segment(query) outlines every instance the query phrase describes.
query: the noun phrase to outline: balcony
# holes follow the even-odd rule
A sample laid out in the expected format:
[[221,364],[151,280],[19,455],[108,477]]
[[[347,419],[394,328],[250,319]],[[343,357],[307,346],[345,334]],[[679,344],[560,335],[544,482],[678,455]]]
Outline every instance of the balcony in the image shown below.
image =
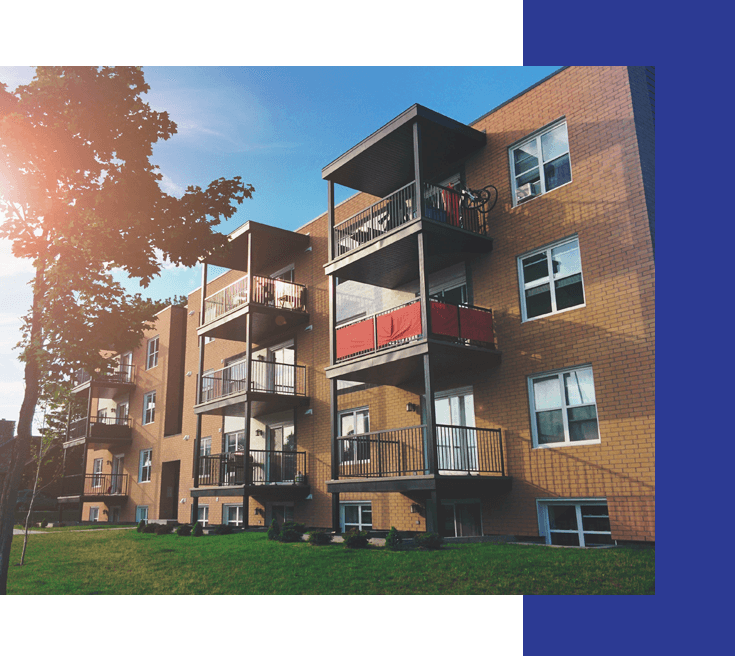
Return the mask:
[[207,374],[202,377],[199,399],[193,410],[198,414],[241,414],[245,402],[251,401],[251,412],[253,417],[309,404],[309,400],[306,394],[306,370],[305,366],[251,359],[251,384],[248,386],[246,361],[241,361]]
[[284,331],[296,325],[308,321],[308,314],[306,309],[307,289],[303,285],[261,276],[250,276],[246,275],[205,299],[203,320],[198,330],[198,335],[239,341],[243,340],[245,332],[245,318],[249,312],[253,314],[252,331],[252,341],[257,344],[278,332]]
[[114,369],[106,372],[98,370],[91,374],[81,368],[74,373],[72,393],[76,394],[88,390],[92,387],[97,398],[112,398],[117,395],[132,390],[135,386],[135,365],[129,364],[116,364]]
[[83,501],[103,501],[107,502],[126,499],[128,494],[128,474],[100,474],[84,474],[65,476],[61,482],[61,492],[58,499],[60,503],[69,503]]
[[245,458],[242,452],[200,456],[197,482],[200,487],[192,490],[193,496],[210,496],[214,493],[220,496],[242,496],[246,491],[251,496],[266,500],[279,500],[302,499],[308,496],[310,489],[306,479],[306,453],[298,451],[250,450],[248,461],[248,480],[246,480]]
[[450,492],[464,495],[491,489],[502,489],[510,483],[505,468],[501,430],[459,426],[435,425],[436,449],[433,459],[436,463],[436,474],[429,467],[425,424],[409,427],[336,438],[339,463],[339,480],[327,482],[328,492],[360,492],[377,491],[424,492],[441,488],[445,494]]
[[492,366],[500,362],[494,332],[492,310],[468,305],[459,306],[433,300],[430,304],[431,336],[426,340],[421,327],[421,299],[416,299],[399,306],[338,327],[335,332],[336,352],[336,363],[326,370],[327,377],[380,384],[397,385],[423,375],[421,356],[430,352],[437,376],[459,370]]
[[69,427],[69,435],[63,446],[66,448],[85,443],[108,447],[129,445],[132,439],[132,420],[128,417],[91,416],[93,417],[80,419],[71,423]]
[[326,274],[388,288],[394,288],[416,279],[419,265],[417,233],[422,230],[425,235],[425,265],[428,274],[463,261],[486,254],[492,249],[492,240],[488,235],[487,218],[469,192],[423,183],[424,197],[423,221],[417,220],[415,186],[412,182],[334,227],[335,259],[324,267]]

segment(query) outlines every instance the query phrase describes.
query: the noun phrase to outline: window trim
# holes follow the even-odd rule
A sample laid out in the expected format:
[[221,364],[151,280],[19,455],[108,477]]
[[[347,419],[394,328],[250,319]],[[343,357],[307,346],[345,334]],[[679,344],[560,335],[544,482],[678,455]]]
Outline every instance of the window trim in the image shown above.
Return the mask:
[[[156,389],[145,394],[143,398],[143,408],[142,425],[147,425],[151,424],[155,422]],[[150,421],[145,420],[149,409],[152,409]],[[152,397],[152,401],[153,403],[152,408],[149,408],[149,397]]]
[[[152,447],[147,449],[142,449],[139,454],[138,483],[140,484],[152,482]],[[143,480],[143,473],[147,466],[147,480]],[[144,454],[149,454],[147,465],[145,463]]]
[[[610,519],[610,510],[607,498],[599,497],[564,498],[555,497],[553,498],[537,498],[536,501],[539,532],[539,536],[544,537],[546,545],[552,545],[551,540],[551,531],[548,515],[548,506],[571,505],[575,506],[577,518],[577,533],[579,538],[580,544],[578,548],[593,548],[598,545],[587,547],[584,538],[584,533],[600,535],[605,535],[609,534],[612,542],[617,543],[612,537],[612,524],[609,531],[584,531],[582,522],[581,505],[606,506],[608,511],[607,518]],[[554,532],[571,534],[575,531],[569,530],[556,529]]]
[[[242,504],[222,504],[222,524],[237,527],[244,527],[244,509]],[[241,519],[238,524],[237,519],[234,524],[229,521],[229,510],[232,508],[240,508]]]
[[[135,512],[135,520],[138,524],[141,520],[145,520],[145,524],[148,524],[148,518],[149,512],[148,514],[149,506],[147,505],[137,505]],[[142,510],[145,510],[145,518],[139,516]]]
[[200,526],[204,527],[209,524],[209,504],[203,505],[198,505],[198,512],[205,511],[201,513],[207,516],[199,520],[198,516],[193,520],[196,522],[200,522]]
[[92,477],[92,488],[96,489],[102,487],[102,480],[103,458],[96,458],[93,460]]
[[[517,257],[517,267],[521,316],[521,324],[570,311],[578,310],[586,307],[586,298],[581,249],[578,233],[522,254]],[[583,300],[581,304],[559,310],[553,309],[556,305],[556,294],[552,283],[554,282],[553,273],[548,277],[548,283],[541,282],[531,285],[531,288],[545,284],[549,284],[549,291],[554,292],[551,296],[552,300],[552,312],[528,318],[525,295],[526,287],[523,271],[523,260],[543,252],[547,253],[547,266],[553,249],[576,241],[579,254],[580,268],[579,274],[581,279]]]
[[[160,343],[160,335],[155,335],[157,336],[151,338],[147,341],[146,354],[146,370],[149,370],[158,366],[158,359]],[[151,347],[155,344],[155,351],[152,351]],[[154,359],[153,364],[151,364],[151,359]]]
[[[569,125],[565,115],[536,130],[519,140],[508,146],[509,169],[511,192],[512,208],[516,208],[526,204],[535,199],[544,196],[550,192],[568,185],[572,183],[574,179],[572,174],[571,155],[571,147],[569,141]],[[516,180],[515,169],[513,159],[513,152],[527,143],[538,140],[539,165],[539,172],[541,173],[544,163],[542,159],[542,154],[540,140],[542,136],[563,124],[567,125],[567,153],[569,157],[570,181],[546,191],[546,185],[545,176],[540,176],[540,180],[543,190],[536,195],[531,197],[524,201],[519,203],[516,196]]]
[[[358,522],[356,526],[352,523],[350,523],[350,528],[357,528],[361,531],[366,530],[373,530],[372,513],[373,513],[372,502],[371,500],[362,500],[354,501],[340,501],[339,505],[340,515],[340,526],[341,532],[345,532],[348,530],[345,521],[345,508],[348,506],[356,506],[359,508],[358,513]],[[366,524],[364,525],[362,521],[362,506],[370,506],[371,522],[368,529]]]
[[[368,429],[367,433],[370,433],[371,422],[369,405],[345,409],[338,412],[338,421],[339,437],[350,437],[347,435],[342,435],[342,417],[351,413],[356,418],[356,414],[363,411],[367,411]],[[370,456],[366,459],[357,459],[357,447],[353,458],[349,460],[345,460],[343,456],[343,452],[339,450],[339,464],[353,464],[370,463]],[[370,442],[368,438],[368,443],[367,445],[369,455],[370,453]],[[355,433],[352,435],[360,435],[364,433]]]
[[[600,420],[597,405],[597,392],[594,383],[594,373],[591,363],[544,372],[535,373],[527,376],[527,386],[530,416],[533,449],[558,448],[563,447],[592,445],[601,443]],[[595,394],[594,404],[596,417],[598,436],[596,440],[570,441],[569,436],[567,409],[571,407],[582,407],[577,405],[567,406],[564,400],[565,394],[563,383],[563,374],[590,369],[592,376],[592,381]],[[563,403],[561,407],[565,441],[543,444],[539,444],[536,417],[535,402],[533,384],[534,380],[552,376],[557,376],[560,386],[560,395]],[[587,406],[592,404],[581,404]]]
[[[99,506],[90,506],[89,511],[89,520],[87,521],[94,522],[99,522],[99,510],[100,510]],[[95,515],[94,520],[92,517],[92,511],[95,511]]]

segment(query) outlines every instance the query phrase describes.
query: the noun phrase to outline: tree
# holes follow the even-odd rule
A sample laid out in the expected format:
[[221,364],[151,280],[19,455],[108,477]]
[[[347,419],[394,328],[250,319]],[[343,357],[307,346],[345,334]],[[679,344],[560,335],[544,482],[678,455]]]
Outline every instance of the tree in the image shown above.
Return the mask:
[[144,329],[151,327],[157,305],[138,294],[128,294],[111,276],[119,268],[146,287],[160,271],[165,261],[190,267],[205,253],[226,245],[226,237],[213,229],[236,212],[236,206],[252,196],[254,188],[237,177],[216,179],[205,188],[190,185],[180,199],[160,190],[161,174],[150,161],[153,143],[173,136],[177,129],[166,112],[155,112],[141,98],[149,89],[141,69],[134,67],[37,67],[33,81],[12,91],[0,82],[0,214],[6,218],[0,226],[0,238],[10,238],[14,256],[31,260],[35,269],[30,310],[24,318],[19,346],[24,367],[25,391],[19,417],[14,460],[0,496],[0,592],[5,594],[13,523],[13,509],[22,466],[29,458],[32,422],[43,379],[63,380],[76,368],[109,370],[112,365],[101,353],[127,351],[139,345]]

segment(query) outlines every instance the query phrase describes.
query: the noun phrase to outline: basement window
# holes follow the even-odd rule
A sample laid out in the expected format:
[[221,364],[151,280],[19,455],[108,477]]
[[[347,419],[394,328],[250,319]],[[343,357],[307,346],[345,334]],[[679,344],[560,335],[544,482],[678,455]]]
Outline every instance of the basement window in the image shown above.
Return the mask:
[[588,547],[608,545],[612,544],[611,531],[608,507],[605,499],[558,499],[546,500],[538,499],[537,504],[540,535],[546,538],[546,544],[551,545]]

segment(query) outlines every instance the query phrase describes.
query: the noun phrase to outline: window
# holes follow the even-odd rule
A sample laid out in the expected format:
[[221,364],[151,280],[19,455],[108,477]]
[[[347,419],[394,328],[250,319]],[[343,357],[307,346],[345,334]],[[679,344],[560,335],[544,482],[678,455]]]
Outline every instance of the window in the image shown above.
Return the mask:
[[148,506],[136,506],[135,520],[136,524],[143,520],[147,525],[148,521]]
[[126,403],[118,403],[116,410],[116,423],[122,425],[128,425],[129,407],[129,403],[125,402]]
[[521,288],[522,321],[526,321],[576,307],[584,306],[585,300],[582,276],[581,261],[578,239],[576,237],[536,251],[518,258],[519,277]]
[[200,505],[198,508],[197,517],[197,521],[199,521],[200,525],[204,526],[208,525],[209,521],[209,507]]
[[214,370],[210,369],[202,373],[201,392],[201,398],[200,402],[203,403],[209,402],[215,398],[215,381]]
[[90,507],[89,512],[89,521],[92,522],[98,522],[99,520],[99,507]]
[[555,499],[551,500],[537,500],[540,534],[546,538],[546,543],[553,545],[576,546],[585,547],[612,544],[610,522],[607,504],[605,499],[588,499],[574,500]]
[[93,465],[92,488],[100,488],[102,485],[102,477],[101,475],[103,463],[103,458],[98,458],[93,461]]
[[223,505],[223,523],[234,526],[242,526],[243,522],[243,506],[227,505]]
[[[340,436],[344,437],[352,435],[362,435],[369,432],[369,408],[360,408],[341,412],[339,415]],[[370,446],[369,437],[345,440],[341,440],[340,461],[344,463],[370,460]]]
[[566,122],[561,122],[543,130],[516,146],[512,146],[509,150],[514,206],[559,187],[571,181],[571,170]]
[[147,393],[144,397],[143,412],[143,419],[142,424],[148,424],[153,423],[155,419],[155,413],[156,391]]
[[234,432],[226,433],[224,437],[225,439],[224,451],[227,453],[244,452],[245,448],[245,435],[244,431],[236,431]]
[[147,346],[146,369],[150,369],[156,367],[158,363],[159,341],[159,335],[147,341]]
[[361,502],[340,503],[340,512],[341,528],[343,532],[353,529],[362,530],[368,530],[372,529],[372,515],[371,502],[366,502]]
[[128,352],[120,356],[120,363],[119,367],[120,379],[123,382],[132,382],[132,373],[133,369],[132,364],[132,352]]
[[200,440],[200,456],[207,456],[211,455],[211,441],[212,441],[211,437],[202,437]]
[[587,443],[599,443],[599,437],[593,373],[590,366],[561,372],[538,375],[529,378],[529,390],[534,447],[554,446]]
[[138,483],[151,482],[152,456],[152,449],[140,450],[139,470],[138,477]]

